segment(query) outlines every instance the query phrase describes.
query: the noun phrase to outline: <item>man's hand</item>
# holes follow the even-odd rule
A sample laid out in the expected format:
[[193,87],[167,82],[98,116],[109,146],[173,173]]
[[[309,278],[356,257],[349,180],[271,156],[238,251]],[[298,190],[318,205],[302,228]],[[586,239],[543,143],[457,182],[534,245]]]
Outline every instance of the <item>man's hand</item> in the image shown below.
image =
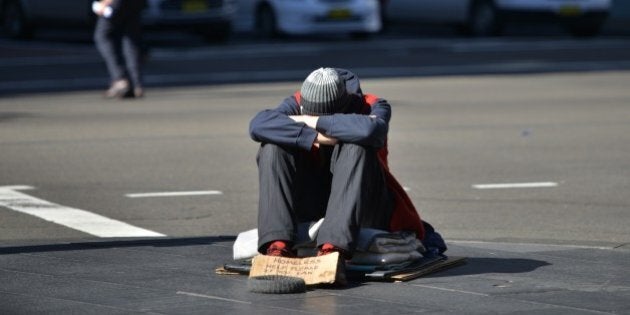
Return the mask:
[[[290,115],[289,117],[296,122],[301,122],[314,129],[316,129],[317,123],[319,118],[318,116],[302,115]],[[332,146],[336,145],[338,141],[336,138],[330,137],[318,132],[317,138],[313,144],[315,147],[319,148],[320,145],[325,145]]]
[[320,145],[333,146],[337,144],[338,142],[339,141],[335,138],[327,136],[321,133],[318,133],[317,137],[314,143],[314,146],[318,147],[319,149]]
[[113,0],[102,0],[98,1],[94,1],[92,6],[93,12],[99,16],[104,16],[105,14],[106,9],[112,4]]
[[302,122],[306,124],[308,126],[314,129],[316,129],[317,122],[319,118],[318,116],[302,115],[290,115],[289,117],[295,121],[298,122]]

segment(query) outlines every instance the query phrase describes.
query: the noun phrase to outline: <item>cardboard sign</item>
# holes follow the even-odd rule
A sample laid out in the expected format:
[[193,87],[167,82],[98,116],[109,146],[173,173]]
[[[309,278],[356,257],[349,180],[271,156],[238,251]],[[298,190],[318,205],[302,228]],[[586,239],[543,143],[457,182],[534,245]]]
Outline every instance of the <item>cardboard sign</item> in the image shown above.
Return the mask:
[[334,283],[339,253],[332,253],[323,256],[300,258],[292,258],[258,255],[253,258],[251,271],[249,275],[250,277],[266,275],[279,275],[297,277],[304,279],[306,285],[310,285],[324,283]]

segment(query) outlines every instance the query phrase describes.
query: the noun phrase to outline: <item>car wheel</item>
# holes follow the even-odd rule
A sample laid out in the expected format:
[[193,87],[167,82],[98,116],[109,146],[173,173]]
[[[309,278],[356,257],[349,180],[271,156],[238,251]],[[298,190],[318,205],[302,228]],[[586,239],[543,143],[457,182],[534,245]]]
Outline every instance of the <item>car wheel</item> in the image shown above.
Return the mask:
[[350,35],[352,39],[357,40],[368,40],[372,35],[372,33],[368,32],[352,32]]
[[257,30],[260,36],[264,38],[273,38],[278,36],[276,17],[271,7],[266,5],[259,9],[257,14],[256,21]]
[[502,22],[495,6],[491,1],[475,1],[471,7],[467,24],[467,32],[473,36],[488,36],[501,34],[502,26]]
[[381,32],[385,32],[389,30],[390,26],[390,22],[388,18],[387,11],[387,4],[389,0],[379,0],[379,9],[380,7],[379,17],[381,21]]
[[214,25],[213,25],[207,29],[202,32],[205,40],[209,42],[224,42],[228,41],[229,37],[230,37],[232,28],[231,27],[231,23],[226,22]]
[[603,18],[582,18],[567,24],[568,31],[574,36],[579,37],[589,37],[597,35],[600,31],[604,23],[605,19]]
[[33,28],[29,23],[20,4],[16,1],[10,1],[5,4],[3,22],[4,31],[12,38],[28,38],[32,37],[33,33]]

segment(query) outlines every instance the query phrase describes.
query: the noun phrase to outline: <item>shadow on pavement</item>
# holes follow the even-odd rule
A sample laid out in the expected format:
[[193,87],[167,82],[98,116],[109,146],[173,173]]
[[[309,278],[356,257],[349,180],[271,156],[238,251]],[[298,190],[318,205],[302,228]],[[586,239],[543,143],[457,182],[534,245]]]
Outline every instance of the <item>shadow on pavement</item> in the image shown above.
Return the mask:
[[97,241],[70,243],[53,244],[0,247],[0,255],[28,253],[80,250],[111,248],[132,247],[146,246],[149,247],[176,247],[198,245],[206,245],[219,242],[235,241],[236,236],[213,236],[211,237],[200,237],[157,239],[137,239],[125,240]]
[[541,267],[552,265],[552,264],[545,261],[531,259],[517,258],[489,258],[469,257],[464,265],[428,276],[429,277],[443,277],[488,274],[503,274],[526,273],[533,271]]

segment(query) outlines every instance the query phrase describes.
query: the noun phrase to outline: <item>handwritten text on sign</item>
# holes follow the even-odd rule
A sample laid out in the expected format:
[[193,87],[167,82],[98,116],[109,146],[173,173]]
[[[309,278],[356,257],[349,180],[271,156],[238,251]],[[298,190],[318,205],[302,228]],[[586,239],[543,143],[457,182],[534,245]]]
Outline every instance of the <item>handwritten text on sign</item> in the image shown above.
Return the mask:
[[296,258],[291,258],[259,255],[255,257],[252,262],[252,267],[250,273],[250,277],[266,275],[279,275],[297,277],[304,279],[305,283],[309,285],[321,283],[334,283],[339,253],[332,253],[330,254],[316,257]]

